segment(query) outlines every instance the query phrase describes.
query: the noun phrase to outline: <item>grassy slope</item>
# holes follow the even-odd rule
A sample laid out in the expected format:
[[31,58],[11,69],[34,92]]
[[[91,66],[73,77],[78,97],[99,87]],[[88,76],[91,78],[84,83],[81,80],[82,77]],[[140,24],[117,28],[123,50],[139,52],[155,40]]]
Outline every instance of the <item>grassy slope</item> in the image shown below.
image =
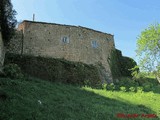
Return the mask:
[[[133,93],[113,92],[102,90],[97,90],[85,87],[83,88],[79,88],[74,86],[61,84],[52,83],[47,81],[35,80],[11,80],[4,78],[0,78],[0,92],[1,90],[0,96],[0,120],[114,120],[118,119],[116,116],[117,113],[130,113],[128,114],[135,113],[139,114],[146,113],[144,114],[152,113],[156,113],[157,109],[160,109],[160,95],[153,93]],[[7,94],[7,96],[2,96],[3,93]],[[43,103],[41,104],[37,101],[39,100]],[[141,120],[144,118],[137,118]]]

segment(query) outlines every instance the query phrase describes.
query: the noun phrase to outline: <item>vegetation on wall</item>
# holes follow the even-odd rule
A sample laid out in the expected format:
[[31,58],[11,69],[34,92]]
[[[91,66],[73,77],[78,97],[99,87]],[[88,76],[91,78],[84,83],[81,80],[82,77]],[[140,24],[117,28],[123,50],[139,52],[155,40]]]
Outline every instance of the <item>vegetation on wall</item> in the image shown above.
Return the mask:
[[14,54],[6,54],[6,57],[5,64],[14,63],[14,64],[18,64],[21,68],[24,74],[25,73],[26,73],[32,76],[47,80],[54,81],[56,81],[66,83],[82,85],[86,85],[94,87],[98,87],[101,83],[101,81],[99,77],[98,71],[96,67],[92,65],[89,65],[78,62],[73,62],[67,61],[63,59],[47,58],[40,57],[26,56],[27,55],[23,56]]
[[109,58],[108,59],[108,60],[110,67],[113,79],[114,79],[118,78],[122,76],[121,73],[120,67],[121,67],[120,63],[121,51],[120,51],[116,49],[114,50],[112,50]]
[[[120,50],[116,49],[114,50],[112,50],[111,53],[110,58],[108,60],[112,74],[113,78],[114,79],[118,78],[123,76],[123,77],[125,76],[130,77],[132,76],[132,72],[134,71],[130,70],[135,67],[137,64],[133,59],[128,57],[122,56],[122,54]],[[139,69],[136,69],[136,71],[139,71]]]
[[[132,58],[131,58],[124,56],[122,56],[121,61],[121,72],[122,76],[126,76],[131,77],[133,71],[132,68],[133,68],[138,65],[137,64]],[[134,70],[138,72],[139,70],[139,68],[135,69]]]

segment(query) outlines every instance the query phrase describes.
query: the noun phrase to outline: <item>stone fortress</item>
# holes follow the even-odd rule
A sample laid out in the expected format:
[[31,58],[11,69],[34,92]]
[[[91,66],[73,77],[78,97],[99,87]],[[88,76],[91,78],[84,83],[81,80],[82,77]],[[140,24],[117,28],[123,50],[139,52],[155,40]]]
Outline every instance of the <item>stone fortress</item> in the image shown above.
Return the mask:
[[9,51],[13,53],[25,55],[29,55],[47,57],[59,58],[63,58],[67,60],[72,61],[82,62],[88,64],[93,64],[95,65],[101,63],[101,64],[105,69],[105,73],[108,78],[112,80],[112,77],[110,67],[108,61],[111,51],[115,49],[114,40],[114,36],[110,34],[105,33],[91,29],[79,26],[64,25],[60,24],[50,23],[41,22],[29,21],[26,20],[19,24],[19,25],[17,29],[17,32],[13,39],[11,40],[10,44]]

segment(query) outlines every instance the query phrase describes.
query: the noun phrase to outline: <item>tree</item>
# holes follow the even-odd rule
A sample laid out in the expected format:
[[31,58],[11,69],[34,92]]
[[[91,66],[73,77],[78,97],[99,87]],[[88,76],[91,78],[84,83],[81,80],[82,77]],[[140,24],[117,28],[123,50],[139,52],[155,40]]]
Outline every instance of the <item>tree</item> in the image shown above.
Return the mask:
[[7,45],[14,34],[14,29],[16,25],[17,22],[15,17],[16,13],[16,12],[17,11],[13,10],[13,6],[12,5],[11,0],[0,0],[0,36],[1,38],[1,33],[2,35],[2,39],[0,38],[0,74],[4,73],[2,72],[3,70],[3,66],[5,55],[5,46],[7,46]]
[[17,21],[15,17],[16,13],[16,12],[13,8],[11,1],[12,0],[0,0],[0,26],[3,40],[5,47],[14,34],[14,29],[17,23]]
[[141,68],[141,69],[149,71],[155,71],[156,75],[159,75],[160,73],[159,74],[160,68],[160,24],[156,23],[157,24],[153,24],[148,27],[148,28],[141,32],[140,36],[138,37],[137,44],[137,48],[136,52],[138,57],[139,57],[139,64]]

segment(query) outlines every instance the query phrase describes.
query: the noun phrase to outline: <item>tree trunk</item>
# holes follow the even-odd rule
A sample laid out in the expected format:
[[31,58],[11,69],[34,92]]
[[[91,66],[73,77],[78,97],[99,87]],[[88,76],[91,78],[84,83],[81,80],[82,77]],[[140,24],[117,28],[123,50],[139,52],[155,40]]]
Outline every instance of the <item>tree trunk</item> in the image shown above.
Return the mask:
[[4,44],[2,39],[1,30],[0,33],[0,73],[3,73],[3,67],[5,55],[5,49]]
[[160,73],[158,72],[156,76],[157,79],[160,84]]

